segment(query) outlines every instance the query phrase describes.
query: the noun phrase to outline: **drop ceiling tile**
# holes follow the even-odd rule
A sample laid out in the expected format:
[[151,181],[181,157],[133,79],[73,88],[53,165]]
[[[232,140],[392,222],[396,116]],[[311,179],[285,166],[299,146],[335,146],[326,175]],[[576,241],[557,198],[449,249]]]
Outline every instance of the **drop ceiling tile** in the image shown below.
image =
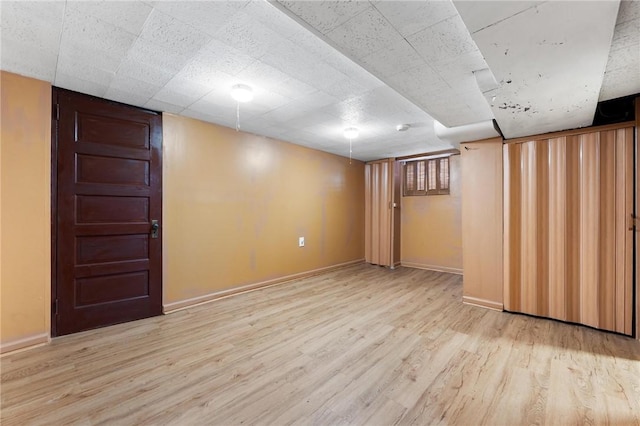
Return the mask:
[[0,65],[3,70],[42,80],[51,82],[54,78],[57,58],[56,54],[28,44],[24,44],[14,40],[8,39],[3,39],[0,52]]
[[289,127],[293,129],[304,130],[310,127],[320,125],[326,127],[332,124],[335,125],[339,122],[335,116],[321,112],[314,112],[313,114],[309,114],[294,120],[292,120],[288,123]]
[[[639,39],[637,43],[624,47],[611,50],[608,59],[606,73],[613,69],[632,67],[637,64],[640,58],[640,32],[639,34]],[[636,71],[640,72],[640,68],[635,68]]]
[[313,111],[326,106],[330,104],[338,104],[338,99],[322,91],[318,91],[311,94],[304,98],[294,101],[301,104],[296,107],[304,111]]
[[634,20],[640,19],[640,2],[627,0],[621,0],[620,3],[617,21],[617,25],[619,25],[629,21]]
[[247,0],[221,1],[166,1],[155,1],[151,3],[154,8],[162,12],[207,34],[212,36],[233,17],[236,13],[244,8],[248,2]]
[[[423,63],[422,65],[406,70],[388,77],[386,80],[389,85],[397,90],[401,93],[415,93],[415,94],[432,91],[438,89],[446,90],[450,87],[429,64]],[[416,88],[420,88],[420,92],[416,92]],[[406,96],[410,99],[412,97]]]
[[236,49],[217,40],[213,40],[205,46],[205,48],[196,54],[193,59],[200,62],[204,65],[226,73],[231,75],[235,75],[242,71],[255,62],[256,59],[239,51]]
[[115,73],[124,57],[120,54],[106,52],[94,49],[89,45],[81,45],[75,42],[66,39],[60,46],[58,67],[65,62],[78,63],[88,63],[93,67],[108,72]]
[[328,86],[323,89],[323,91],[339,100],[345,100],[356,97],[368,91],[367,89],[359,84],[355,81],[345,76],[345,77],[334,82]]
[[192,61],[185,66],[181,71],[176,74],[176,77],[183,80],[188,80],[211,89],[224,87],[229,89],[237,82],[237,78],[229,74],[224,73],[210,67],[198,61]]
[[338,102],[336,99],[325,93],[318,91],[310,95],[293,101],[281,107],[268,112],[263,115],[266,119],[274,120],[274,122],[283,123],[313,113],[327,105],[333,104]]
[[[223,91],[212,91],[189,106],[188,109],[214,115],[221,116],[228,114],[233,114],[235,117],[236,111],[236,103],[230,96],[229,92]],[[241,112],[243,109],[243,105],[241,105]]]
[[94,17],[83,14],[79,10],[69,9],[65,13],[65,18],[62,36],[62,44],[72,43],[83,46],[118,57],[123,57],[134,43],[136,36],[114,25],[102,21]]
[[186,79],[176,75],[157,93],[160,93],[164,90],[181,94],[181,95],[194,101],[202,97],[212,91],[211,87],[194,82],[192,80]]
[[143,103],[138,103],[135,105],[142,105],[149,99],[155,95],[161,88],[160,86],[152,84],[117,74],[112,81],[106,94],[110,94],[113,90],[126,93],[130,93],[137,99],[144,99]]
[[153,100],[160,102],[169,104],[183,108],[185,108],[192,104],[203,96],[204,96],[204,92],[201,96],[189,96],[182,93],[173,91],[164,87],[163,87],[153,96]]
[[115,73],[94,67],[92,64],[84,61],[79,62],[61,57],[58,61],[56,72],[56,80],[59,73],[60,74],[64,74],[68,76],[77,75],[82,75],[81,79],[101,86],[108,87],[115,76]]
[[522,13],[529,9],[544,3],[546,1],[526,1],[522,0],[516,1],[483,1],[483,7],[477,7],[477,1],[465,1],[455,0],[454,4],[459,13],[464,17],[466,26],[469,32],[473,33],[487,27]]
[[[258,87],[254,89],[254,99],[250,102],[245,103],[240,105],[240,109],[250,112],[253,115],[259,115],[283,106],[291,102],[292,100],[283,96],[278,93],[267,90],[264,90]],[[230,98],[230,94],[226,93],[229,98],[230,106],[235,107],[236,102]]]
[[323,33],[331,31],[370,7],[368,2],[362,1],[339,2],[335,1],[302,2],[298,1],[283,1],[277,0],[277,2],[295,14],[302,20]]
[[457,11],[450,1],[386,1],[372,1],[373,6],[380,11],[391,24],[402,36],[407,37],[446,19],[457,15]]
[[479,50],[475,50],[453,57],[450,61],[444,62],[439,62],[433,65],[434,70],[452,87],[460,83],[461,80],[466,83],[472,81],[475,88],[478,88],[474,76],[472,72],[488,68],[487,64]]
[[167,112],[175,114],[181,113],[185,109],[181,106],[157,100],[159,99],[152,98],[143,105],[143,107],[149,109],[162,112]]
[[141,38],[152,42],[172,52],[178,51],[187,56],[191,56],[207,45],[212,40],[211,36],[190,26],[183,23],[172,17],[154,9],[147,20],[143,29],[140,35]]
[[139,94],[130,90],[122,90],[111,87],[105,92],[104,98],[129,105],[141,107],[150,99],[145,96]]
[[414,68],[424,63],[424,60],[407,41],[403,39],[401,41],[363,57],[360,61],[363,67],[369,70],[376,75],[387,76],[393,75],[408,69]]
[[64,14],[65,2],[57,1],[33,1],[29,2],[23,1],[5,1],[0,2],[0,26],[17,26],[22,20],[30,18],[39,23],[43,21],[61,21]]
[[339,108],[344,111],[351,111],[358,110],[367,111],[368,115],[375,117],[378,119],[384,119],[391,115],[396,115],[401,114],[395,103],[383,102],[389,99],[388,94],[377,92],[367,92],[361,96],[348,99],[338,104]]
[[325,61],[331,58],[339,57],[341,64],[348,64],[352,61],[342,55],[336,55],[336,50],[329,44],[319,39],[315,33],[304,27],[298,24],[298,32],[286,39],[290,41],[290,44],[296,46],[297,49],[314,58],[317,60]]
[[336,83],[345,79],[345,75],[331,67],[323,63],[318,63],[310,70],[302,76],[298,76],[304,81],[325,92],[325,93],[335,87]]
[[291,80],[291,76],[267,64],[255,60],[253,63],[237,74],[238,81],[253,87],[259,87],[265,90],[271,90],[276,91],[286,81]]
[[[407,100],[400,102],[394,102],[395,96],[394,90],[387,86],[383,86],[367,94],[369,104],[368,107],[372,114],[378,117],[391,116],[397,114],[405,116],[411,119],[419,119],[431,120],[431,118],[423,111],[414,104]],[[402,122],[407,122],[406,120]]]
[[275,32],[256,22],[250,16],[243,12],[238,12],[229,19],[226,24],[220,27],[214,35],[214,38],[242,52],[255,58],[260,58],[268,52],[278,49],[281,44],[287,40]]
[[407,37],[407,41],[411,44],[420,56],[428,63],[433,65],[439,63],[449,62],[455,57],[475,51],[477,48],[460,17],[456,15],[411,36]]
[[80,79],[75,76],[68,75],[57,71],[53,85],[63,88],[98,97],[104,97],[109,85],[104,85]]
[[289,67],[297,63],[310,64],[322,62],[323,58],[317,53],[318,44],[322,44],[321,40],[315,39],[315,49],[313,43],[314,39],[308,39],[305,45],[298,43],[297,38],[288,39],[281,36],[277,35],[273,46],[268,51],[260,53],[260,60],[281,70],[287,72]]
[[267,54],[262,60],[266,63],[288,74],[306,84],[318,89],[323,89],[331,86],[337,81],[342,79],[346,76],[325,63],[311,59],[307,60],[301,55],[296,60],[296,56],[291,56],[283,52],[282,54],[272,53]]
[[626,22],[622,24],[616,25],[614,35],[612,42],[612,49],[623,48],[627,46],[636,45],[640,42],[640,19],[635,19]]
[[307,96],[317,91],[317,89],[297,79],[297,78],[292,77],[288,79],[283,81],[275,90],[280,93],[284,96],[291,99],[299,99],[303,97]]
[[171,72],[142,63],[134,59],[127,57],[121,64],[117,72],[117,75],[134,79],[148,83],[157,86],[163,86],[171,79],[173,74]]
[[296,39],[300,32],[301,28],[300,24],[285,15],[276,7],[268,1],[249,1],[243,9],[243,12],[252,17],[256,22],[288,39]]
[[374,120],[375,118],[364,111],[360,109],[358,105],[351,102],[340,102],[342,103],[328,105],[319,109],[320,112],[334,116],[342,121],[342,129],[352,126],[358,127],[365,122]]
[[605,73],[599,100],[602,101],[613,99],[633,94],[640,93],[640,60],[635,59],[626,66],[610,70]]
[[[358,65],[354,63],[350,70],[342,73],[358,82],[362,86],[368,90],[372,90],[386,86],[385,83],[365,69]],[[395,102],[402,102],[403,99],[402,96],[396,96]]]
[[99,19],[104,22],[120,27],[132,34],[136,35],[140,34],[145,22],[152,10],[152,6],[141,1],[120,1],[116,8],[111,0],[94,0],[92,1],[70,1],[66,2],[67,9],[71,10],[75,10],[85,15],[89,15]]
[[401,41],[402,37],[375,8],[369,7],[364,11],[348,21],[329,32],[325,35],[332,41],[346,54],[356,58],[360,58],[383,48]]
[[127,53],[127,58],[131,58],[143,64],[156,68],[173,72],[178,72],[192,59],[195,53],[191,52],[184,52],[178,48],[169,49],[144,39],[138,38],[134,43]]
[[55,2],[8,2],[2,1],[0,5],[1,15],[0,35],[2,40],[12,40],[26,46],[36,46],[44,51],[57,51],[59,47],[64,11],[64,4]]

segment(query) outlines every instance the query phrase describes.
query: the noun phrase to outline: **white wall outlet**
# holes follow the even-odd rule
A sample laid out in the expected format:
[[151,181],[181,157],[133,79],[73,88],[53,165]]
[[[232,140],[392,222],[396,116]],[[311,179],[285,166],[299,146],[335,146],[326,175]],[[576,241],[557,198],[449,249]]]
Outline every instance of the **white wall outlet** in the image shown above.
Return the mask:
[[299,247],[304,247],[305,245],[305,237],[299,237],[298,243]]

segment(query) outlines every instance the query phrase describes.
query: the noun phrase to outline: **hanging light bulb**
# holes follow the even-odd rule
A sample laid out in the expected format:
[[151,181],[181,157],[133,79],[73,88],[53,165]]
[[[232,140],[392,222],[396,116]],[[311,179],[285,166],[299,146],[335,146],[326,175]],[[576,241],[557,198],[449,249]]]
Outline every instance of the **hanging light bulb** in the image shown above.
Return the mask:
[[358,137],[359,135],[359,131],[357,128],[353,127],[349,127],[344,130],[344,135],[348,140],[349,138],[349,161],[351,165],[352,163],[352,141],[353,139]]
[[344,134],[345,138],[349,139],[353,139],[358,137],[359,135],[359,131],[357,128],[353,127],[349,127],[344,130]]
[[253,98],[253,91],[251,87],[247,85],[243,84],[237,84],[232,87],[231,92],[231,97],[237,102],[236,115],[236,131],[240,131],[240,103],[250,102]]
[[253,91],[251,87],[247,85],[243,84],[237,84],[232,87],[231,92],[231,97],[238,102],[244,103],[252,100],[254,95],[253,96]]

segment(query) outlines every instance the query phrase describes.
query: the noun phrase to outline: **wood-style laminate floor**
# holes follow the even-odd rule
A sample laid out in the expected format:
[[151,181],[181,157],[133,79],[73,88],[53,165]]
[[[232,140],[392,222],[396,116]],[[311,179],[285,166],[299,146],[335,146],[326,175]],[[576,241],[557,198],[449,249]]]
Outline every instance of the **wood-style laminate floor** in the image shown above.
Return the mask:
[[268,424],[332,425],[343,424],[379,425],[406,424],[514,425],[519,424],[640,424],[640,342],[622,336],[573,325],[471,307],[461,304],[461,276],[406,268],[393,270],[362,264],[322,275],[232,297],[169,315],[54,339],[50,345],[1,358],[1,423],[5,425],[78,423],[118,425],[151,424],[203,425]]

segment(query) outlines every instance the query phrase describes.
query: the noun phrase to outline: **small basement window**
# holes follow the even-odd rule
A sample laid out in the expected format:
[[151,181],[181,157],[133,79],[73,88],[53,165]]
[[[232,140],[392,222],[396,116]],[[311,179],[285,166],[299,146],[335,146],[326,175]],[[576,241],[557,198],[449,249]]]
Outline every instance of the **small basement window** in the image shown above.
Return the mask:
[[442,158],[436,158],[407,161],[404,166],[403,180],[404,196],[435,195],[450,194],[449,185],[449,157]]

